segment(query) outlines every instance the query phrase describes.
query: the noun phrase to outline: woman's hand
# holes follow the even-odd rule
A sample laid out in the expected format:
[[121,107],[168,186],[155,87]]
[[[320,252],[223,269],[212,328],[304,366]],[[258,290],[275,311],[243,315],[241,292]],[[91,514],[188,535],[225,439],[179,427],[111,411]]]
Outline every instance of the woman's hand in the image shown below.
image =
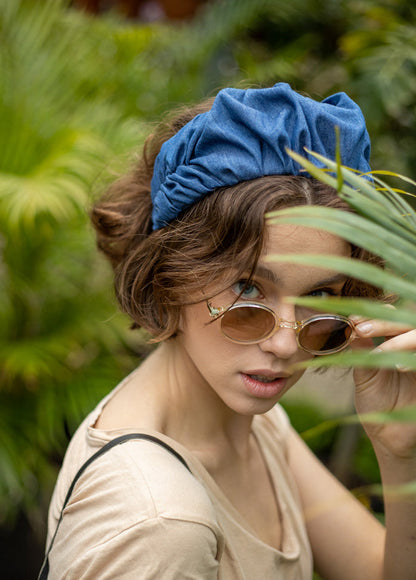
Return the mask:
[[[356,388],[356,408],[359,415],[380,411],[390,411],[402,409],[412,405],[416,407],[416,371],[401,368],[391,369],[375,369],[358,368],[353,371]],[[372,338],[384,337],[387,339],[376,349],[381,352],[408,351],[416,353],[416,329],[405,325],[377,320],[370,320],[359,318],[355,320],[358,339],[353,343],[352,348],[372,348]],[[416,458],[416,420],[412,422],[366,422],[363,416],[363,425],[374,446],[384,452],[399,458]]]
[[[364,414],[379,411],[395,411],[410,406],[416,406],[416,371],[401,368],[391,369],[370,369],[356,368],[354,372],[356,387],[356,408],[375,451],[379,464],[384,494],[384,505],[386,526],[387,530],[384,557],[383,579],[399,578],[405,580],[413,580],[416,567],[416,556],[414,540],[416,532],[416,507],[414,486],[416,479],[416,420],[405,422],[392,421],[374,422],[366,420]],[[356,321],[356,330],[358,338],[355,342],[354,348],[368,347],[371,338],[382,337],[386,339],[377,349],[382,352],[407,351],[416,353],[416,330],[410,327],[378,320],[361,320]]]

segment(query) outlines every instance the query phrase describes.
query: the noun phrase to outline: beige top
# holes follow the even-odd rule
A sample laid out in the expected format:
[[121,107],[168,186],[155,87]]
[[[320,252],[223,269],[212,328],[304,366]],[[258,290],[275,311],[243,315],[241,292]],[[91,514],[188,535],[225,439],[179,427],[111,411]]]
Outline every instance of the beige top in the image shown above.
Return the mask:
[[[132,440],[110,450],[91,464],[78,481],[67,506],[50,556],[50,580],[115,580],[310,580],[312,576],[312,558],[295,485],[290,476],[285,455],[285,441],[289,427],[287,416],[279,405],[268,413],[254,418],[252,428],[263,452],[274,486],[282,517],[282,550],[277,550],[258,539],[203,466],[190,452],[175,441],[157,432],[144,431],[165,441],[183,456],[192,473],[173,455],[157,444],[144,440]],[[101,430],[93,427],[105,403],[124,385],[125,380],[84,420],[70,442],[50,505],[48,544],[55,529],[69,485],[82,463],[108,441],[135,429]]]

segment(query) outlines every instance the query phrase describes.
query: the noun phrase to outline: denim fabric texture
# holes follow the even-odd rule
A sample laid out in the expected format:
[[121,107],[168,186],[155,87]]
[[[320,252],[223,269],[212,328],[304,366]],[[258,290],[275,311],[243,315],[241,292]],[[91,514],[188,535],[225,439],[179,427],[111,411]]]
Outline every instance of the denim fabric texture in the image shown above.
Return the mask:
[[[287,148],[305,156],[304,147],[334,161],[336,145],[335,126],[340,128],[340,144],[342,164],[363,173],[369,172],[370,141],[363,115],[358,105],[344,93],[337,93],[319,102],[299,94],[286,83],[278,83],[274,87],[263,89],[224,89],[216,96],[211,110],[197,116],[165,143],[156,159],[152,182],[153,230],[160,229],[177,217],[182,211],[219,187],[235,185],[240,182],[268,175],[309,175],[285,152]],[[315,164],[319,166],[319,161],[312,159]]]

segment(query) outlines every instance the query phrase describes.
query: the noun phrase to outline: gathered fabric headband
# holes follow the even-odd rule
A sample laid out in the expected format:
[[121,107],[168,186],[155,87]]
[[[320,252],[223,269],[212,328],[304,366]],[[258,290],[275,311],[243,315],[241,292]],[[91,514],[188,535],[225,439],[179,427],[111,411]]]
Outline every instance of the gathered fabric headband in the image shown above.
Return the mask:
[[[279,83],[270,88],[245,90],[230,88],[219,91],[210,111],[198,115],[164,143],[155,161],[154,172],[151,184],[153,230],[160,229],[172,221],[185,209],[218,188],[264,176],[279,175],[308,175],[286,152],[286,148],[305,156],[305,148],[335,160],[336,141],[335,126],[340,127],[340,151],[343,165],[364,173],[369,172],[370,142],[363,115],[358,105],[344,93],[337,93],[319,102],[299,94],[286,83]],[[314,158],[313,163],[320,165]]]

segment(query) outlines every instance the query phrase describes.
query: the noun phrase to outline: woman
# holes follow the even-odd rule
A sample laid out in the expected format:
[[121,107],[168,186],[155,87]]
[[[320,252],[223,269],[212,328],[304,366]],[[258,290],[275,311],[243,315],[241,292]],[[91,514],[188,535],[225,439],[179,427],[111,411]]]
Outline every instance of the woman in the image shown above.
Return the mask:
[[[380,350],[416,349],[416,331],[374,320],[360,320],[355,326],[344,317],[326,316],[290,305],[286,296],[362,295],[379,297],[377,289],[329,270],[268,260],[272,255],[304,252],[371,259],[366,253],[334,235],[309,228],[265,223],[266,212],[299,204],[346,208],[335,191],[309,177],[287,154],[287,148],[304,154],[304,147],[334,159],[335,151],[334,126],[340,127],[342,164],[367,173],[370,144],[361,110],[343,92],[318,103],[297,93],[283,82],[269,89],[223,90],[215,98],[161,126],[147,141],[142,159],[132,173],[118,181],[92,212],[100,248],[113,263],[118,300],[136,326],[147,330],[158,345],[148,358],[85,419],[69,446],[50,507],[49,538],[57,531],[49,554],[50,578],[103,579],[311,579],[314,567],[325,579],[414,579],[416,518],[414,503],[386,499],[387,532],[327,471],[295,433],[278,402],[303,374],[293,364],[321,354],[336,352],[350,346],[371,347],[373,337],[388,336]],[[416,431],[413,427],[388,424],[365,426],[377,455],[384,486],[407,483],[415,478]],[[357,413],[397,408],[416,400],[415,373],[372,369],[355,369]],[[58,528],[62,507],[74,476],[87,459],[108,442],[129,433],[141,433],[155,440],[130,439],[95,458],[81,473],[69,496]]]

